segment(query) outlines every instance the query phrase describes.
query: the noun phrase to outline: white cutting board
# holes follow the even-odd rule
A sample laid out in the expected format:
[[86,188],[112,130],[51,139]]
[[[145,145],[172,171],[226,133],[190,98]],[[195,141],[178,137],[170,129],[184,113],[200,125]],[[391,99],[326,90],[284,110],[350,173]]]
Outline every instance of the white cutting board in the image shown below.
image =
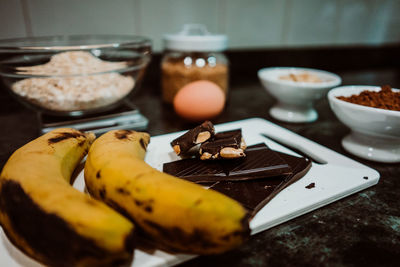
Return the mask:
[[[216,132],[221,131],[240,128],[247,145],[251,145],[264,142],[272,149],[297,156],[297,154],[280,145],[261,136],[260,132],[280,137],[285,140],[290,140],[298,145],[312,151],[329,163],[322,165],[313,163],[312,167],[304,177],[281,192],[259,211],[250,223],[252,234],[257,233],[328,204],[378,183],[380,175],[377,171],[318,144],[266,120],[258,118],[244,120],[216,125]],[[171,149],[170,142],[184,132],[179,132],[152,137],[145,160],[154,167],[161,170],[163,163],[179,159]],[[146,252],[136,249],[132,267],[147,266],[171,266],[189,260],[197,255],[173,255],[158,250],[150,254]],[[42,266],[33,260],[26,256],[12,245],[5,236],[2,230],[0,230],[1,239],[0,246],[0,266]],[[73,185],[83,192],[84,186],[83,173],[81,172]],[[311,183],[315,183],[315,187],[309,190],[305,187]]]

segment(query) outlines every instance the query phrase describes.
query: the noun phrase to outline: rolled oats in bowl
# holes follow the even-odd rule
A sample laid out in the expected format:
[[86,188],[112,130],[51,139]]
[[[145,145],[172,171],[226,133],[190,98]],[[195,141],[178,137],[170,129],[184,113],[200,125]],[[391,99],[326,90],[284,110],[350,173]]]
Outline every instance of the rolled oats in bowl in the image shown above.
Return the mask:
[[70,51],[54,55],[48,63],[29,67],[21,67],[17,68],[20,74],[41,75],[58,75],[55,77],[29,78],[20,80],[12,85],[13,92],[44,108],[59,111],[82,110],[96,108],[110,104],[126,96],[134,86],[135,83],[132,77],[109,71],[127,68],[126,64],[122,62],[108,62],[97,58],[88,52],[82,51]]
[[38,37],[0,40],[0,83],[18,100],[25,105],[42,113],[60,116],[79,116],[107,111],[123,103],[126,98],[132,99],[132,93],[137,90],[151,57],[151,41],[145,37],[124,35],[73,35],[69,36],[58,36]]

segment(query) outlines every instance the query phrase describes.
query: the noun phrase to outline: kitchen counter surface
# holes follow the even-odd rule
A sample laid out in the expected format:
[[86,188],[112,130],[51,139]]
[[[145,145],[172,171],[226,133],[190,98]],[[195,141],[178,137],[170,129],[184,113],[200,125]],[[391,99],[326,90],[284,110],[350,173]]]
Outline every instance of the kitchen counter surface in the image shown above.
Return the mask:
[[[255,74],[244,81],[236,79],[231,86],[229,101],[223,114],[212,122],[220,123],[254,117],[260,117],[271,121],[373,168],[379,171],[381,178],[377,185],[326,206],[255,235],[245,244],[239,248],[221,255],[199,257],[184,264],[182,266],[353,266],[398,266],[400,259],[400,164],[381,164],[360,159],[345,152],[341,146],[340,141],[350,130],[338,121],[330,109],[327,100],[322,100],[315,105],[319,113],[319,119],[315,122],[307,124],[290,124],[277,121],[268,116],[268,110],[274,103],[273,98],[264,91]],[[38,135],[37,115],[16,102],[4,89],[0,87],[0,119],[3,131],[0,135],[0,166],[2,167],[13,151]],[[184,122],[177,117],[169,106],[162,104],[158,91],[145,85],[135,97],[133,101],[150,121],[148,131],[152,136],[187,129],[193,126]],[[336,72],[342,77],[344,85],[353,84],[361,84],[378,85],[389,84],[396,88],[400,88],[400,71],[391,69],[377,69],[379,70],[348,71]]]

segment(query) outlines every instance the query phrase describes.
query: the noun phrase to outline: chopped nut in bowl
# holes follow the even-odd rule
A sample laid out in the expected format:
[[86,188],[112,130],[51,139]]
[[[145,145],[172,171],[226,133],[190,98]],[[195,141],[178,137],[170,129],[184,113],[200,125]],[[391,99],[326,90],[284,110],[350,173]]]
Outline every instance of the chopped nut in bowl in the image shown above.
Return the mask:
[[23,103],[42,112],[52,115],[69,115],[76,116],[108,110],[118,105],[131,94],[140,82],[151,56],[151,42],[146,38],[135,36],[94,35],[84,36],[71,36],[26,38],[0,41],[0,76],[7,89]]
[[316,111],[313,107],[313,103],[326,96],[327,92],[333,87],[338,86],[341,82],[341,78],[337,75],[326,71],[306,68],[288,67],[272,67],[259,70],[258,76],[262,84],[268,93],[277,99],[277,103],[269,110],[270,115],[276,119],[283,121],[300,123],[301,122],[310,122],[314,121],[319,117]]
[[296,74],[294,73],[288,73],[290,74],[280,76],[279,79],[284,80],[286,80],[296,82],[301,82],[320,83],[324,81],[318,76],[312,73],[310,73],[306,71]]

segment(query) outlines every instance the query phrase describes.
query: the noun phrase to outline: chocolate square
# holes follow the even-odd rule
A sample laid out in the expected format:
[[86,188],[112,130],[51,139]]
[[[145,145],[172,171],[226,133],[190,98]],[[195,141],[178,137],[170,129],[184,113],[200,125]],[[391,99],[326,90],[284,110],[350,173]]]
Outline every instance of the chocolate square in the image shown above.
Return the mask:
[[226,195],[236,200],[249,210],[250,214],[253,216],[281,191],[304,176],[311,167],[311,161],[306,158],[301,158],[293,156],[280,152],[277,152],[289,165],[293,172],[292,174],[267,178],[242,181],[220,181],[210,186],[210,188]]

